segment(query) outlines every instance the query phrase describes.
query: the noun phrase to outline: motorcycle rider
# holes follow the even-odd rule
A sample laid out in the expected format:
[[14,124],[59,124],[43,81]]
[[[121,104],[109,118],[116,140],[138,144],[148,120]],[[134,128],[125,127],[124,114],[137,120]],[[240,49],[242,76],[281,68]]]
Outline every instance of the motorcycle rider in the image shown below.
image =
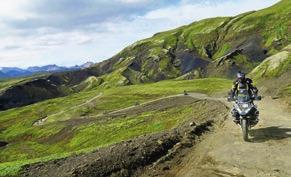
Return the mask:
[[[236,79],[233,83],[232,90],[231,88],[230,94],[230,98],[232,99],[237,95],[239,90],[241,89],[245,89],[248,90],[249,93],[252,98],[256,98],[258,94],[258,89],[252,84],[253,82],[250,78],[246,78],[245,73],[239,71],[236,76],[238,77]],[[232,112],[233,120],[235,123],[239,123],[240,119],[239,118],[240,116],[238,112],[234,109],[232,109],[231,114]],[[254,114],[256,114],[256,122],[258,122],[258,116],[259,112],[258,111]]]

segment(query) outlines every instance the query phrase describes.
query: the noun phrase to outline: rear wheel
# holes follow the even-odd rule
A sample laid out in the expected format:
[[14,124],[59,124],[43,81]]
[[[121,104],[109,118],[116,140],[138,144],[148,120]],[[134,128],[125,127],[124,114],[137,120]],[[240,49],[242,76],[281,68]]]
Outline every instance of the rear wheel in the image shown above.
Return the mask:
[[248,128],[249,128],[247,119],[242,119],[241,121],[241,125],[243,136],[244,141],[248,141]]

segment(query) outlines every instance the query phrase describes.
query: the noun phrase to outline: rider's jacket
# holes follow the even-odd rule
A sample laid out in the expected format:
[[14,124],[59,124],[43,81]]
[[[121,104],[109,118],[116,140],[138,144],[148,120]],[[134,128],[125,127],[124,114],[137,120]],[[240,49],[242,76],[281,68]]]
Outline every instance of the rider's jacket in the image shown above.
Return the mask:
[[257,95],[258,89],[252,85],[253,81],[251,79],[247,78],[241,80],[239,79],[235,80],[233,83],[232,89],[231,91],[231,95],[233,95],[233,96],[237,94],[240,89],[247,89],[249,91],[250,95]]

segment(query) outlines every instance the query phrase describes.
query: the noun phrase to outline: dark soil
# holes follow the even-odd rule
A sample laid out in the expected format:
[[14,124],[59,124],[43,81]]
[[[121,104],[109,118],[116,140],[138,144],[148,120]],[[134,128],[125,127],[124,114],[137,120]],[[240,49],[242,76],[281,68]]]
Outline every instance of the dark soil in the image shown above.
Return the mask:
[[135,106],[121,110],[116,111],[108,113],[107,116],[113,117],[125,115],[127,116],[139,114],[145,112],[154,111],[158,111],[167,109],[175,107],[187,105],[192,104],[192,103],[202,101],[200,100],[194,99],[194,98],[182,95],[183,96],[175,96],[164,98],[159,99],[154,101],[148,102],[147,103]]
[[26,82],[14,85],[0,93],[0,111],[32,104],[41,101],[54,98],[65,96],[75,92],[71,88],[76,85],[87,79],[88,77],[93,76],[97,77],[103,74],[107,73],[111,71],[114,63],[117,62],[117,58],[114,57],[109,60],[104,61],[97,64],[92,67],[86,69],[80,70],[60,72],[50,74],[46,76],[42,76]]
[[[168,151],[183,139],[183,134],[187,130],[175,129],[174,130],[151,135],[143,136],[113,145],[109,147],[103,148],[91,153],[83,155],[70,157],[45,163],[40,163],[24,167],[23,173],[20,176],[33,176],[46,177],[44,176],[55,177],[67,176],[82,177],[121,176],[132,176],[137,169],[140,169],[157,161],[163,156],[167,155]],[[200,134],[206,130],[209,125],[210,127],[213,122],[209,121],[199,126],[189,127],[188,131],[195,136],[196,133]]]
[[[148,167],[156,166],[175,157],[181,150],[192,146],[202,134],[210,130],[213,124],[223,120],[226,116],[227,108],[216,101],[209,101],[210,112],[203,111],[205,112],[200,115],[199,119],[192,117],[177,128],[155,134],[144,135],[130,140],[121,142],[110,146],[102,148],[90,153],[82,155],[77,155],[61,159],[40,163],[25,166],[21,172],[21,176],[45,177],[45,176],[54,177],[88,177],[119,176],[123,177],[134,176],[138,176],[146,171]],[[167,166],[161,166],[161,170],[167,170]],[[192,120],[198,121],[195,124]]]
[[8,142],[2,141],[0,141],[0,148],[3,147],[7,146],[8,144]]
[[173,97],[168,97],[145,103],[140,105],[134,106],[124,109],[107,113],[103,115],[100,115],[96,117],[87,117],[71,119],[57,122],[57,124],[64,124],[65,127],[56,134],[44,138],[40,140],[40,143],[46,143],[51,144],[64,141],[64,140],[68,141],[69,139],[73,137],[73,128],[77,126],[84,125],[94,122],[98,122],[101,123],[108,120],[109,119],[117,118],[140,114],[144,112],[164,110],[176,107],[187,105],[194,103],[203,102],[200,100],[198,100],[188,96],[171,96]]

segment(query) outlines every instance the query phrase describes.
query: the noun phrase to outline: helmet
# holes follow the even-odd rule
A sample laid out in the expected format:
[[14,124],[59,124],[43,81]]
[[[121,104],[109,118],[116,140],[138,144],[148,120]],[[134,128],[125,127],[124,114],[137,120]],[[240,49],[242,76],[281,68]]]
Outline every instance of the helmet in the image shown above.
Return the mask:
[[237,79],[241,80],[245,79],[245,74],[243,72],[239,71],[237,74]]

